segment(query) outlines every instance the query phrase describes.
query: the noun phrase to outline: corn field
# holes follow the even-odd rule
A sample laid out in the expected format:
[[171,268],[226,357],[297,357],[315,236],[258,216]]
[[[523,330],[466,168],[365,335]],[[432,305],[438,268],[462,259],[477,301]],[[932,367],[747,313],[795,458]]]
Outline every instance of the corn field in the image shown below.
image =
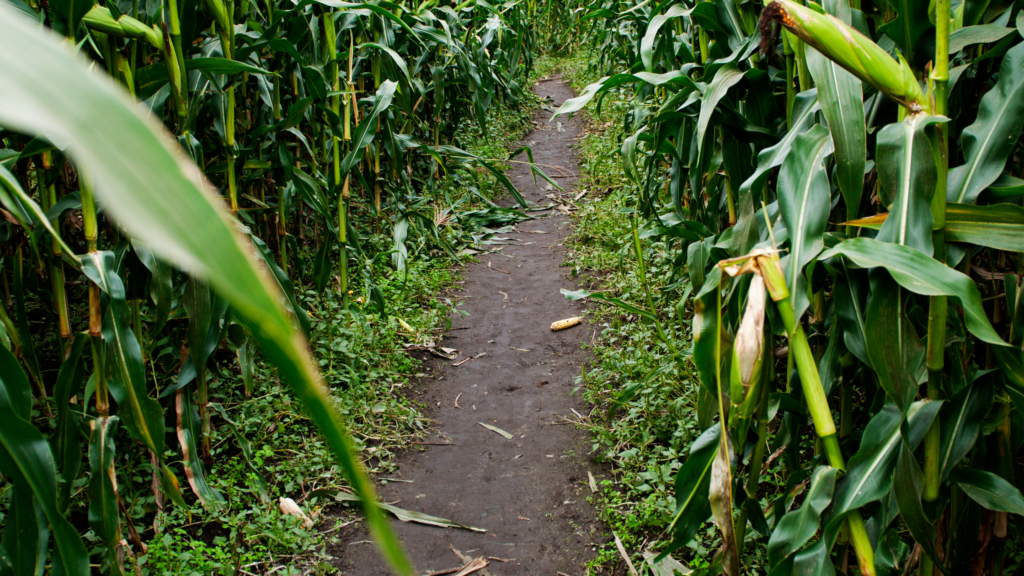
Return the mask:
[[[303,289],[365,295],[365,308],[386,315],[387,303],[374,278],[374,262],[407,268],[411,233],[453,244],[428,208],[459,170],[496,179],[523,209],[528,205],[502,171],[503,158],[484,158],[457,147],[456,133],[469,123],[485,131],[493,107],[523,105],[535,57],[542,51],[589,51],[602,78],[554,112],[560,116],[599,106],[609,93],[630,97],[620,156],[631,190],[632,246],[645,289],[644,241],[666,241],[678,281],[638,306],[593,294],[652,323],[673,364],[692,377],[700,433],[675,474],[675,504],[662,555],[687,547],[710,518],[719,534],[705,574],[745,575],[744,548],[766,547],[769,574],[1000,574],[1023,537],[1020,450],[1024,440],[1024,150],[1024,16],[1018,3],[799,0],[666,2],[426,0],[418,5],[394,2],[181,0],[5,0],[0,6],[0,283],[0,473],[10,494],[0,545],[0,574],[131,574],[132,546],[141,541],[118,493],[117,453],[130,452],[151,462],[153,494],[168,506],[217,508],[226,497],[208,484],[212,413],[210,355],[224,345],[236,355],[248,398],[257,350],[272,362],[323,436],[361,503],[372,538],[398,574],[414,573],[386,521],[307,343],[311,322],[297,295]],[[678,305],[690,312],[692,343],[674,341],[662,310]],[[170,342],[183,350],[175,377],[157,376],[153,350]],[[775,460],[785,469],[785,489],[766,494],[761,474]],[[87,520],[67,513],[79,479],[86,479]],[[51,327],[46,346],[28,317],[40,309]],[[103,548],[102,559],[90,558],[87,541]],[[529,160],[535,175],[557,185]],[[315,254],[308,269],[298,252]]]
[[[646,291],[643,242],[663,242],[675,270],[645,308],[596,294],[655,326],[680,374],[692,374],[700,430],[675,476],[675,507],[664,533],[662,555],[684,549],[710,520],[718,531],[706,574],[755,574],[743,561],[745,550],[766,546],[769,574],[1004,574],[1009,552],[1020,547],[1024,498],[1019,490],[1024,398],[1024,264],[1023,153],[1019,145],[1024,115],[1024,15],[1016,3],[962,2],[765,1],[631,2],[565,2],[546,38],[550,49],[591,53],[590,68],[603,77],[555,111],[562,115],[599,107],[609,95],[630,100],[622,117],[621,160],[630,185],[634,236],[625,241]],[[677,305],[693,311],[680,330],[692,332],[692,349],[667,339],[666,312]],[[777,460],[783,463],[785,488],[766,491],[763,472]]]
[[[11,0],[0,5],[0,248],[4,297],[0,307],[0,472],[9,495],[0,550],[0,575],[134,573],[131,560],[142,544],[118,488],[117,454],[131,453],[151,464],[152,478],[140,481],[164,508],[195,499],[212,511],[226,498],[208,482],[212,412],[224,409],[211,401],[210,356],[221,345],[234,352],[249,397],[257,348],[271,361],[322,434],[363,506],[370,532],[395,570],[406,575],[412,570],[379,509],[343,422],[306,344],[311,322],[297,295],[305,287],[338,292],[345,307],[354,291],[366,295],[358,309],[386,315],[388,306],[374,280],[374,263],[388,259],[399,272],[409,263],[407,245],[417,233],[454,246],[427,202],[442,195],[456,171],[490,174],[523,204],[496,159],[480,157],[458,148],[453,137],[467,123],[485,131],[494,106],[519,107],[537,46],[530,19],[538,10],[534,2],[424,2],[418,5],[385,2],[188,0],[105,2]],[[157,375],[156,351],[168,345],[183,348],[176,376]],[[68,509],[79,478],[87,478],[88,518],[71,518]],[[44,347],[28,313],[40,309],[50,330]],[[299,249],[315,254],[312,267],[297,268]],[[240,438],[244,458],[258,478],[246,441]],[[86,544],[107,550],[100,558],[90,558]]]

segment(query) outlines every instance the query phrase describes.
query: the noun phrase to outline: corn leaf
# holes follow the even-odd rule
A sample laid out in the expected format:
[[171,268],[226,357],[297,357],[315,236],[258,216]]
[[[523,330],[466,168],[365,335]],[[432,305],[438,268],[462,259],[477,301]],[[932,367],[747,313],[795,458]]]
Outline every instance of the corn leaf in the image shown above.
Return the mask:
[[877,136],[876,165],[880,187],[886,193],[884,201],[893,205],[878,235],[877,240],[913,247],[925,254],[932,255],[932,236],[933,220],[930,205],[937,177],[937,168],[931,144],[925,129],[939,119],[923,114],[916,114],[907,117],[904,122],[891,124],[882,129]]
[[966,163],[950,170],[947,191],[947,197],[950,202],[974,204],[981,192],[1000,177],[1024,125],[1024,75],[1016,73],[1024,67],[1024,43],[1008,51],[1000,66],[999,78],[995,86],[982,97],[975,122],[963,130],[961,139]]
[[109,365],[110,389],[119,406],[119,415],[134,438],[141,442],[155,454],[162,455],[164,450],[164,433],[163,412],[158,402],[148,396],[142,350],[127,321],[128,313],[124,286],[120,278],[113,270],[114,254],[110,252],[90,252],[82,261],[85,275],[110,297],[103,324],[103,339],[107,348],[106,356]]
[[808,305],[806,285],[803,269],[824,247],[824,235],[831,198],[824,160],[833,151],[828,130],[819,124],[794,140],[792,152],[783,163],[780,171],[778,188],[780,213],[790,233],[791,251],[781,262],[792,303],[795,317],[799,318]]
[[[58,497],[55,465],[50,447],[39,431],[29,423],[31,407],[31,395],[28,380],[12,354],[5,347],[0,347],[0,471],[16,486],[21,486],[15,492],[13,501],[29,504],[32,516],[36,514],[31,504],[33,496],[41,508],[53,533],[57,551],[55,561],[63,565],[64,573],[70,576],[88,576],[90,572],[86,548],[77,531],[56,507]],[[21,509],[22,520],[29,523],[28,512]],[[41,553],[45,554],[45,544]]]
[[[94,419],[91,425],[89,456],[91,470],[89,489],[89,524],[95,534],[107,545],[116,544],[115,538],[119,537],[119,519],[117,499],[114,484],[114,458],[115,454],[114,437],[117,431],[119,419],[115,416]],[[116,554],[112,559],[112,566],[117,565]]]
[[937,565],[942,566],[942,562],[938,562],[935,547],[935,527],[927,518],[922,503],[922,473],[911,448],[905,443],[901,448],[895,471],[894,482],[894,495],[898,505],[900,513],[911,534],[924,551]]
[[854,238],[842,242],[820,255],[820,260],[840,255],[845,256],[859,266],[866,268],[885,267],[901,286],[915,293],[929,296],[944,295],[956,298],[964,309],[964,315],[967,327],[975,336],[988,343],[1000,346],[1007,345],[994,330],[985,313],[978,288],[970,278],[910,247],[880,242],[867,238]]
[[684,546],[690,542],[712,512],[707,494],[710,484],[710,475],[712,463],[718,451],[721,431],[720,426],[716,423],[701,434],[690,447],[689,454],[677,473],[675,480],[675,495],[676,509],[668,529],[673,533],[673,540],[666,553]]
[[810,481],[810,487],[799,509],[790,512],[781,518],[773,531],[768,543],[768,556],[769,568],[773,570],[789,557],[798,551],[818,532],[822,513],[831,504],[838,470],[827,466],[820,466],[815,469]]
[[[222,208],[218,207],[197,169],[186,160],[179,149],[152,120],[143,119],[132,102],[107,79],[89,72],[87,66],[54,36],[43,31],[5,7],[0,7],[0,72],[6,80],[0,84],[0,124],[27,133],[46,135],[52,142],[66,145],[69,154],[79,165],[86,166],[96,181],[96,192],[106,209],[130,235],[148,241],[161,256],[201,277],[230,302],[237,315],[245,321],[271,361],[280,368],[282,378],[308,409],[310,417],[321,429],[350,482],[363,499],[370,531],[391,564],[401,574],[413,573],[403,551],[376,506],[373,488],[365,478],[340,418],[309,355],[303,336],[295,332],[280,303],[280,292],[259,269]],[[77,548],[66,560],[67,573],[86,575],[89,569],[69,562],[88,558],[76,533]],[[40,501],[56,502],[55,486]],[[49,456],[49,478],[53,479],[52,460]],[[42,471],[36,476],[42,483],[47,474]],[[46,514],[53,526],[59,520]],[[103,122],[93,121],[102,114]]]
[[961,242],[1014,252],[1024,252],[1024,210],[1019,206],[1011,204],[1000,204],[983,206],[947,203],[945,232],[947,241]]
[[815,82],[821,109],[827,121],[835,151],[836,180],[846,205],[848,218],[855,218],[860,205],[867,154],[866,143],[866,127],[863,103],[863,91],[861,81],[834,62],[824,57],[812,47],[808,47],[806,54],[807,65]]
[[942,425],[940,429],[941,437],[939,459],[939,468],[942,480],[947,478],[956,466],[975,444],[981,429],[982,420],[991,407],[993,396],[992,376],[983,375],[979,379],[964,387],[944,404],[941,414]]
[[978,503],[989,510],[1007,512],[1022,516],[1024,516],[1024,497],[1018,488],[999,476],[987,471],[972,469],[958,469],[951,476],[951,480],[957,483],[964,492]]
[[872,282],[872,297],[867,309],[867,327],[866,340],[868,353],[879,383],[891,400],[902,410],[908,409],[917,392],[920,373],[924,365],[924,346],[911,322],[904,305],[902,289],[890,278],[882,277]]

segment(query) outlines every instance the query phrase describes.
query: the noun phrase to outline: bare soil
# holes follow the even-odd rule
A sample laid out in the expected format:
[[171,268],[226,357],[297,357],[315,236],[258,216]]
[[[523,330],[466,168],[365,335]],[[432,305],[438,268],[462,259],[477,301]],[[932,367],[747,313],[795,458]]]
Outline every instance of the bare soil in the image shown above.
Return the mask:
[[[487,530],[483,533],[391,521],[420,575],[462,566],[451,546],[472,557],[491,557],[488,569],[493,576],[573,576],[582,575],[597,546],[607,541],[606,532],[586,499],[589,494],[588,469],[598,480],[606,474],[586,456],[590,451],[587,432],[574,424],[591,410],[573,390],[581,366],[589,357],[580,344],[593,338],[596,328],[585,323],[556,333],[549,326],[554,321],[583,314],[582,304],[568,301],[558,290],[577,288],[563,264],[570,222],[562,212],[553,209],[517,226],[518,232],[500,235],[515,239],[499,251],[482,255],[466,268],[464,290],[456,293],[465,316],[456,313],[442,345],[459,350],[460,356],[452,361],[430,356],[423,364],[430,377],[419,381],[412,396],[426,405],[437,426],[433,434],[398,458],[399,472],[379,490],[382,501]],[[535,129],[523,141],[532,148],[534,158],[570,195],[580,170],[573,149],[581,128],[564,117],[551,121],[551,111],[539,110],[535,116]],[[343,574],[377,576],[391,573],[362,527],[353,526],[329,551]],[[548,195],[561,193],[539,178],[536,185],[527,165],[517,164],[507,175],[529,201],[541,206],[552,202]],[[541,81],[533,89],[555,108],[574,94],[558,77]],[[514,435],[510,440],[480,424],[488,424]]]

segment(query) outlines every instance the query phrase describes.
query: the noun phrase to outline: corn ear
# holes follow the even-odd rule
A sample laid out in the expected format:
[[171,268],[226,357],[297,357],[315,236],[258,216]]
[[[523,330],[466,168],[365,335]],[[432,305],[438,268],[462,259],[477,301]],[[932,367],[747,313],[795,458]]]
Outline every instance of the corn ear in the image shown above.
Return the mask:
[[831,15],[823,14],[789,0],[774,0],[762,12],[760,24],[763,46],[770,42],[772,35],[770,23],[776,22],[863,81],[870,84],[914,113],[931,109],[929,103],[911,69],[905,60],[896,61],[881,47],[852,27]]
[[95,4],[83,18],[85,25],[92,30],[119,37],[142,39],[158,50],[164,50],[164,39],[162,33],[154,27],[150,27],[138,20],[124,14],[115,20],[109,9]]
[[565,319],[561,320],[551,323],[551,330],[556,331],[566,329],[577,325],[582,322],[582,317],[572,317]]
[[294,516],[301,519],[303,522],[304,527],[309,528],[313,526],[314,522],[292,498],[282,497],[279,500],[279,505],[280,511],[284,514]]
[[[748,290],[746,309],[734,341],[732,364],[730,378],[730,394],[732,403],[749,408],[756,407],[756,400],[750,403],[749,399],[759,397],[760,387],[751,385],[761,382],[760,374],[763,361],[763,334],[766,298],[764,279],[760,273],[755,273]],[[741,410],[741,416],[745,418],[750,416],[752,412]]]

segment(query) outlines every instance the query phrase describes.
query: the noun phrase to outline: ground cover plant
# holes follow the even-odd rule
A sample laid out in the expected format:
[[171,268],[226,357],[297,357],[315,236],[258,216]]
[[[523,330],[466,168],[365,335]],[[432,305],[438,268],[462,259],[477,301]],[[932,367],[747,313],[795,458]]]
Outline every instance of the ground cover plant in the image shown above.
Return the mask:
[[592,195],[606,194],[601,207],[580,213],[578,268],[612,273],[603,285],[566,296],[608,301],[606,337],[597,349],[599,364],[580,377],[593,398],[607,407],[611,424],[599,432],[596,449],[614,461],[627,488],[611,492],[629,514],[607,513],[641,547],[683,558],[702,573],[1001,574],[1019,571],[1021,495],[1019,488],[1021,374],[1020,277],[1020,77],[1022,49],[1018,6],[970,3],[738,3],[717,1],[695,3],[578,2],[563,6],[547,36],[595,78],[557,114],[594,110],[585,152],[606,163],[616,147],[622,175],[592,167]]
[[0,436],[4,499],[0,574],[310,572],[321,559],[323,539],[279,497],[299,500],[311,515],[320,504],[310,492],[345,485],[359,497],[371,534],[398,573],[411,569],[376,505],[361,462],[387,472],[390,449],[425,426],[416,408],[396,392],[419,368],[402,347],[427,343],[456,303],[444,295],[463,247],[484,243],[493,229],[529,216],[491,203],[502,193],[517,194],[501,171],[510,144],[528,123],[528,85],[534,39],[525,5],[472,3],[404,7],[389,3],[298,2],[28,3],[13,0],[0,5],[0,190],[3,299],[0,303]]

